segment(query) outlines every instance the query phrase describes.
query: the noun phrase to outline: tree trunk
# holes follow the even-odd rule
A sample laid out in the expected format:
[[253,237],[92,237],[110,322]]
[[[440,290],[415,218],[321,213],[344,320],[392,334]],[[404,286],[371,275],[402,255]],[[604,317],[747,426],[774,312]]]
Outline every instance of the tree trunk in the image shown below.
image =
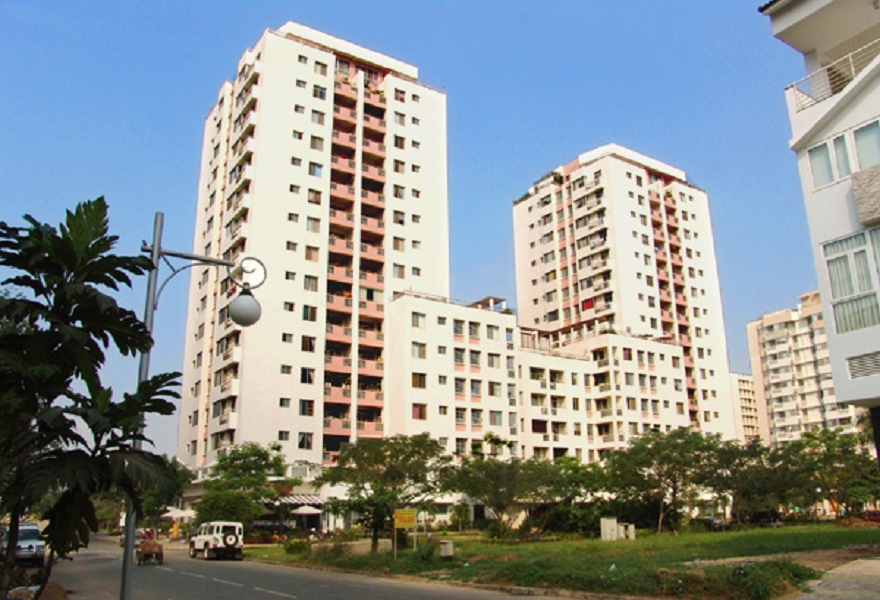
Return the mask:
[[0,598],[7,598],[11,585],[11,576],[16,564],[16,551],[18,539],[20,519],[20,508],[18,504],[15,504],[10,514],[10,518],[8,530],[7,545],[3,564],[0,568]]

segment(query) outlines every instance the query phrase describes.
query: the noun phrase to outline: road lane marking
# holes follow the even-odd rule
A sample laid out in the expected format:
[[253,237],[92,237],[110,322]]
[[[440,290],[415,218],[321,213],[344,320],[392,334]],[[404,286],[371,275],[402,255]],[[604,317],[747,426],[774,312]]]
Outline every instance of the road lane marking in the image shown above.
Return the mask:
[[231,585],[239,587],[243,587],[245,585],[244,584],[236,582],[224,580],[217,578],[212,578],[212,580],[219,583]]
[[271,590],[255,587],[254,590],[256,591],[263,592],[268,594],[286,598],[296,599],[297,596],[283,593]]
[[204,575],[200,574],[183,571],[180,571],[181,574],[195,577],[204,579],[205,577]]
[[170,567],[156,566],[157,569],[169,572],[174,572],[174,569],[168,568]]

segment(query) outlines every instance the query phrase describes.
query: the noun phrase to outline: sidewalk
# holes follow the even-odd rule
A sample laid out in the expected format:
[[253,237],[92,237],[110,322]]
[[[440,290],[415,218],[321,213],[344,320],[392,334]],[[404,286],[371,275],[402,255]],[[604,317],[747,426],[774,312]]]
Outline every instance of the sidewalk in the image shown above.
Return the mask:
[[825,573],[821,581],[812,583],[808,586],[812,591],[791,597],[791,600],[874,600],[880,597],[880,557],[856,560],[833,569]]

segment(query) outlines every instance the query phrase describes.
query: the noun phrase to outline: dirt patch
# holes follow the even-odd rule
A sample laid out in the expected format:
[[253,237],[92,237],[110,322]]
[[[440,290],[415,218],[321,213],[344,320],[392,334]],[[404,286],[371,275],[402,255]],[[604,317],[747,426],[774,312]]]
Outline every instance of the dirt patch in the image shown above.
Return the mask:
[[880,545],[860,545],[840,549],[818,550],[764,555],[756,557],[722,559],[710,561],[701,561],[689,563],[694,566],[703,566],[715,564],[727,564],[787,558],[809,568],[824,572],[861,558],[880,556]]
[[835,524],[843,528],[858,529],[875,529],[880,528],[880,523],[867,520],[855,517],[851,517],[835,522]]

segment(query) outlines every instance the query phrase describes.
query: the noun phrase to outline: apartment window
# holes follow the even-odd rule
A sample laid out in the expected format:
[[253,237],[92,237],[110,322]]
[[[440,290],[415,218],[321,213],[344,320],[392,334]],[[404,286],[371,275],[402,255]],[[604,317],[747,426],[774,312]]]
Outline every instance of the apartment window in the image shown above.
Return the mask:
[[292,369],[291,365],[281,365],[280,368],[280,373],[285,375],[290,374],[292,373]]
[[405,239],[397,237],[393,237],[393,249],[397,251],[404,251],[406,248],[405,243]]
[[327,65],[323,63],[319,62],[315,62],[314,66],[314,70],[316,74],[323,76],[327,75]]
[[412,120],[412,124],[418,126],[420,123],[420,119],[416,117],[412,117],[411,122]]
[[325,122],[325,113],[321,112],[322,111],[313,110],[311,114],[311,122],[322,126]]
[[420,96],[415,94],[412,94],[411,98],[414,103],[418,103],[420,100]]
[[411,217],[412,222],[415,224],[421,223],[420,222],[420,215],[416,214],[413,214]]
[[320,190],[308,189],[308,201],[310,204],[319,205],[321,204],[322,194]]
[[412,404],[412,418],[415,420],[427,420],[427,404]]
[[316,344],[316,338],[309,336],[302,336],[301,343],[301,349],[303,352],[307,352],[311,353],[315,352]]
[[289,408],[291,403],[291,402],[290,398],[286,398],[282,397],[283,398],[279,398],[279,407],[284,408]]
[[405,214],[401,211],[394,211],[393,216],[393,221],[395,224],[404,225],[405,223]]
[[481,396],[481,380],[471,380],[470,385],[470,391],[472,396]]
[[470,366],[475,367],[480,367],[480,361],[481,353],[478,351],[471,350],[469,354],[470,359],[469,362]]
[[405,102],[406,100],[406,94],[403,90],[399,89],[395,89],[395,100],[401,102]]
[[393,193],[394,197],[400,199],[404,199],[405,197],[405,188],[402,186],[398,185],[394,185],[393,189]]
[[297,249],[297,243],[292,241],[287,241],[286,244],[286,250],[295,252]]
[[316,247],[306,246],[305,256],[306,260],[311,261],[319,261],[319,249]]
[[418,389],[422,389],[426,388],[426,382],[427,378],[425,373],[412,373],[412,387]]
[[412,342],[412,357],[415,358],[422,359],[426,358],[426,344],[417,342]]
[[311,450],[313,446],[313,433],[299,433],[298,438],[298,449],[302,449]]
[[302,384],[313,384],[315,377],[315,369],[311,368],[307,368],[303,367],[301,370],[301,380],[300,380]]
[[305,89],[307,85],[305,80],[296,80],[296,87]]
[[411,312],[411,324],[413,328],[424,329],[425,327],[426,319],[425,314],[416,312]]
[[501,364],[501,358],[499,354],[495,353],[489,353],[487,356],[487,363],[488,367],[493,368],[500,368]]
[[479,409],[471,409],[471,424],[474,426],[482,426],[482,417],[483,411]]
[[405,126],[405,122],[406,122],[404,113],[396,112],[394,114],[394,123],[403,126]]
[[284,343],[292,343],[293,341],[293,334],[289,333],[282,333],[281,340]]
[[[295,157],[291,157],[291,165],[296,166],[301,166],[302,162],[301,158]],[[299,191],[297,188],[297,192]]]
[[393,167],[394,172],[399,173],[404,173],[405,171],[405,163],[402,161],[398,160],[394,160]]
[[454,335],[463,335],[464,331],[464,320],[455,319],[453,322],[453,331]]
[[860,169],[863,169],[880,163],[880,122],[876,121],[854,131],[854,140]]
[[319,151],[323,151],[324,142],[323,138],[316,136],[311,136],[310,145],[311,149]]
[[454,389],[456,394],[465,394],[465,380],[462,378],[455,378],[454,383]]
[[411,274],[415,277],[420,277],[421,275],[421,269],[415,266],[411,268]]
[[304,321],[311,321],[313,322],[317,320],[317,307],[305,305],[304,304],[302,313],[302,317]]
[[501,393],[501,384],[498,382],[488,382],[488,392],[489,396],[500,397]]
[[313,87],[313,97],[319,99],[326,99],[326,88],[321,86],[315,85]]
[[296,113],[303,114],[305,113],[305,108],[303,105],[299,105],[297,104],[294,109]]
[[296,273],[291,271],[286,271],[285,274],[285,279],[289,281],[294,281],[295,279]]
[[[289,191],[292,193],[296,193],[296,194],[300,193],[301,187],[298,185],[294,184],[290,184],[289,187]],[[295,220],[297,219],[293,219],[291,220]]]
[[318,291],[318,277],[310,275],[307,275],[303,277],[304,289],[307,291]]
[[283,307],[285,311],[289,312],[293,312],[295,308],[295,303],[291,302],[284,302]]
[[412,147],[415,149],[419,149],[420,147],[420,142],[413,140],[412,143]]
[[417,173],[420,172],[420,166],[415,164],[413,164],[412,167],[412,171],[413,173]]
[[319,177],[322,175],[322,165],[314,162],[310,162],[309,167],[309,175]]
[[280,430],[282,431],[278,431],[278,440],[281,441],[288,441],[290,435],[289,431],[288,431]]
[[315,402],[312,400],[301,399],[299,402],[299,414],[302,416],[314,416],[314,408]]
[[295,139],[299,140],[303,139],[303,134],[301,131],[293,130],[292,135],[293,139]]
[[299,55],[298,58],[298,62],[302,64],[307,64],[308,60],[306,56],[304,55]]
[[395,148],[401,149],[405,149],[405,138],[401,136],[394,136],[394,144]]
[[874,229],[867,232],[861,232],[843,239],[824,244],[823,249],[831,287],[833,315],[837,333],[846,333],[880,324],[880,309],[873,277],[877,277],[880,258],[880,229]]
[[413,189],[411,191],[413,197],[416,198],[420,198],[421,194],[421,193],[419,190]]
[[401,279],[405,278],[405,265],[397,264],[393,264],[393,277]]

